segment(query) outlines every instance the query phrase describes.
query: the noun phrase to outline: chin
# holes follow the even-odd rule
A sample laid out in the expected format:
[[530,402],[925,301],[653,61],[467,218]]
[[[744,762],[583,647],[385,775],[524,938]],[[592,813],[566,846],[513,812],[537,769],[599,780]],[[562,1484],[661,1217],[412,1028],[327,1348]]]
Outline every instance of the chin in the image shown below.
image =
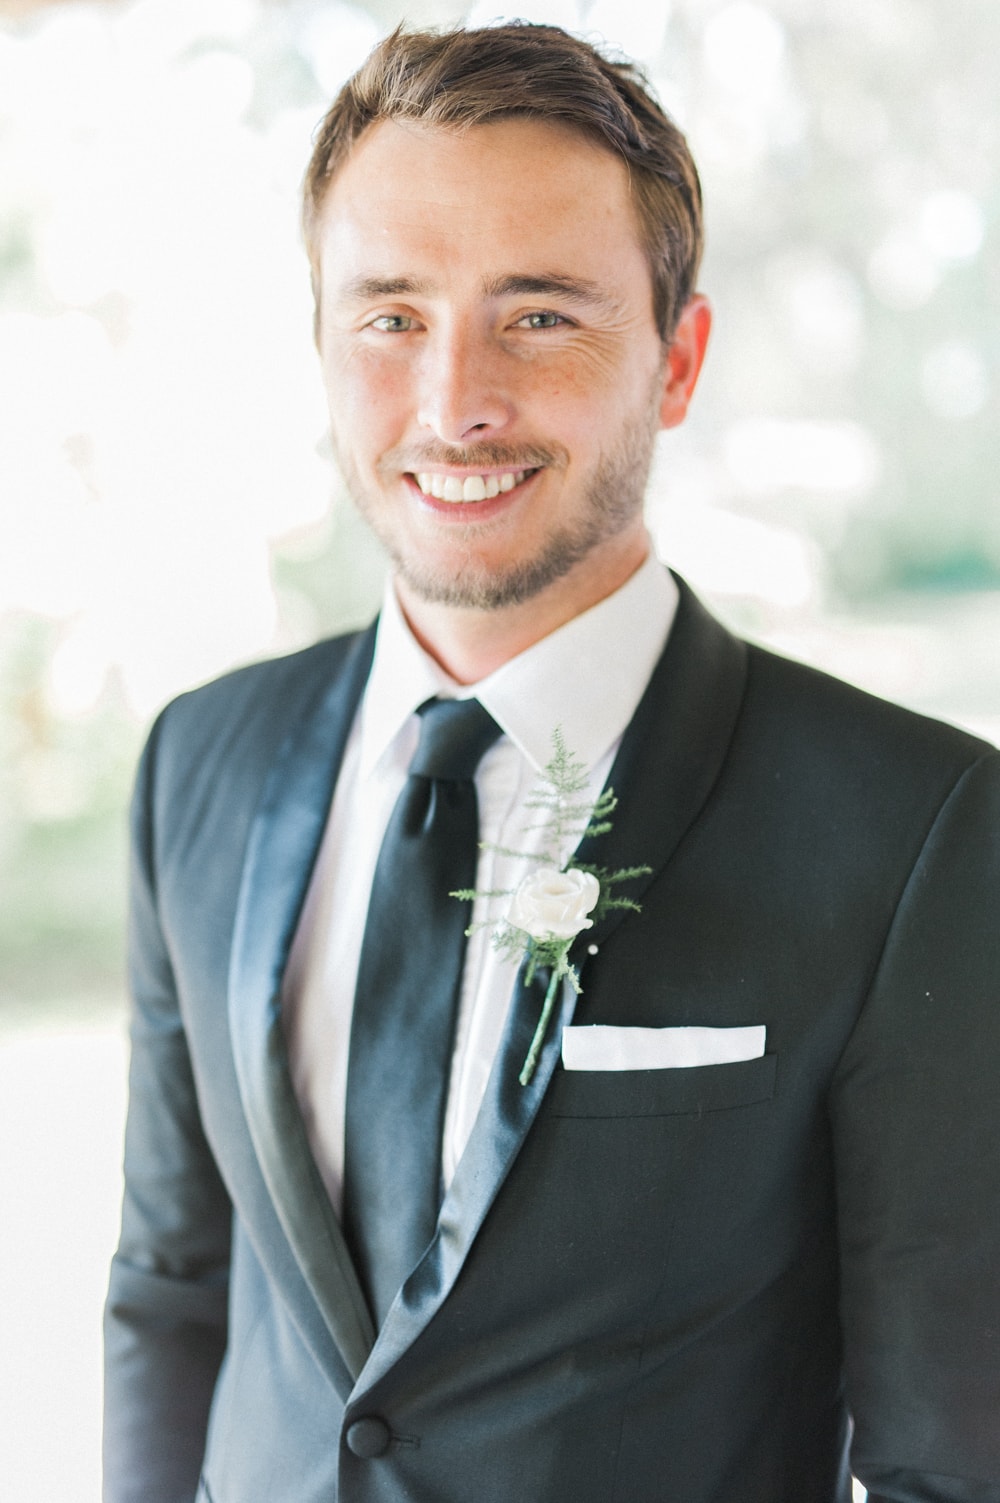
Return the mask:
[[412,566],[396,559],[396,574],[413,595],[426,602],[460,608],[491,611],[522,603],[537,594],[550,580],[535,581],[531,568],[523,568],[499,573],[495,571],[464,569],[451,573]]
[[494,611],[522,604],[534,598],[568,574],[596,545],[598,539],[580,538],[565,534],[551,539],[542,553],[531,559],[494,567],[465,560],[454,568],[448,569],[405,557],[390,546],[388,552],[398,577],[413,595],[426,602],[473,610]]

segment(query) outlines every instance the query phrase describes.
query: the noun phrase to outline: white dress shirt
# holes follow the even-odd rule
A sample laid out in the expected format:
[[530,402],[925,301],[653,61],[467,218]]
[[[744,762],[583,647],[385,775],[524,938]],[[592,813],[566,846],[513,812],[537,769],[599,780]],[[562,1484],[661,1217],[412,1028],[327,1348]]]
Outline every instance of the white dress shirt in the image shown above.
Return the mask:
[[[482,843],[475,886],[481,891],[514,889],[527,869],[526,862],[498,853],[492,846],[540,851],[542,832],[527,829],[539,816],[524,805],[553,754],[553,731],[561,729],[567,749],[586,766],[592,799],[600,793],[622,737],[667,640],[677,605],[677,585],[652,555],[618,591],[523,652],[474,686],[457,685],[416,642],[389,586],[380,619],[371,674],[350,733],[325,833],[292,949],[283,987],[282,1005],[292,1076],[314,1156],[337,1213],[341,1207],[348,1052],[356,978],[371,886],[381,841],[418,741],[417,708],[430,697],[478,697],[505,733],[484,755],[476,775]],[[449,1184],[477,1116],[512,996],[516,965],[493,950],[489,927],[477,929],[468,941],[451,1067],[442,1149],[443,1180]],[[476,901],[472,923],[499,918],[505,899]]]

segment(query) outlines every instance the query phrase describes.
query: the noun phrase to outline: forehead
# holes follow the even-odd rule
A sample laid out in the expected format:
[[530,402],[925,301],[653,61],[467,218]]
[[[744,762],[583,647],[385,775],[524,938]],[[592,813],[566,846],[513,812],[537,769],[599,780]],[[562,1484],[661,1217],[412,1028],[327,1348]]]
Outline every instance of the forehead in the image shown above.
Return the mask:
[[335,177],[318,216],[315,251],[325,289],[361,276],[415,275],[431,270],[450,279],[519,271],[638,279],[640,288],[648,291],[649,277],[625,163],[613,152],[575,130],[531,119],[514,119],[460,130],[391,121],[381,121],[365,133]]

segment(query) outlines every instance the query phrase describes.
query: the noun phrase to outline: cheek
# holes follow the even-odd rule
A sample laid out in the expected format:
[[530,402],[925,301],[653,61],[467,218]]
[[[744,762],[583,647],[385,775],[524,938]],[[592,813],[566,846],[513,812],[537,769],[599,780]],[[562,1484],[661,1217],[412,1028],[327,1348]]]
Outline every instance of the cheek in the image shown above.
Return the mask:
[[598,373],[576,362],[571,370],[563,370],[538,387],[532,404],[522,406],[522,413],[541,439],[550,438],[563,444],[572,457],[586,463],[590,457],[604,449],[621,428],[629,424],[636,396],[632,389],[635,384],[624,371],[618,372],[618,379],[607,383],[597,377]]
[[587,436],[597,438],[597,431],[631,416],[637,408],[650,402],[660,350],[623,342],[595,340],[580,343],[564,358],[548,367],[541,365],[530,374],[537,410],[545,409],[553,419]]
[[367,351],[357,351],[348,357],[342,357],[336,347],[323,361],[323,376],[331,405],[347,409],[358,408],[375,400],[390,402],[402,386],[402,373],[395,362],[375,358]]
[[363,359],[340,360],[330,359],[323,362],[323,373],[332,425],[341,443],[361,453],[377,454],[397,441],[406,422],[408,395],[402,372],[383,362]]

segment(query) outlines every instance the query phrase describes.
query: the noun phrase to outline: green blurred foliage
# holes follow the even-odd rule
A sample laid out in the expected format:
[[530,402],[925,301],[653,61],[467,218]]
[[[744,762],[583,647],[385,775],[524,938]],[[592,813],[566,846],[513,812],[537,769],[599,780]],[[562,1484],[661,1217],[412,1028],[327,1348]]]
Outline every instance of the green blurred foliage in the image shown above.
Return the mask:
[[77,720],[58,719],[48,706],[42,685],[58,631],[56,624],[23,616],[7,618],[0,626],[0,952],[0,1005],[8,1015],[17,1007],[49,1000],[82,1007],[121,991],[124,898],[126,863],[125,803],[141,734],[122,697],[109,688],[96,708]]
[[[811,491],[755,498],[752,508],[812,532],[823,546],[830,585],[843,598],[870,603],[895,590],[962,590],[1000,587],[1000,505],[997,377],[1000,370],[1000,294],[997,55],[1000,50],[1000,7],[973,0],[874,0],[836,5],[785,1],[766,7],[785,27],[784,102],[768,123],[767,149],[742,172],[710,157],[705,171],[709,244],[704,280],[719,313],[706,387],[694,421],[717,434],[742,411],[791,419],[838,418],[860,423],[873,438],[881,461],[877,482],[860,504],[839,512]],[[933,254],[926,241],[948,241],[948,226],[926,222],[936,200],[945,210],[950,197],[957,212],[971,208],[981,216],[983,244],[969,255]],[[796,281],[806,299],[811,275],[816,287],[815,318],[823,320],[822,295],[832,287],[845,340],[821,323],[811,349]],[[721,8],[694,4],[677,8],[674,30],[683,30]],[[691,132],[697,157],[704,104]],[[696,45],[689,34],[679,39],[681,57]]]

